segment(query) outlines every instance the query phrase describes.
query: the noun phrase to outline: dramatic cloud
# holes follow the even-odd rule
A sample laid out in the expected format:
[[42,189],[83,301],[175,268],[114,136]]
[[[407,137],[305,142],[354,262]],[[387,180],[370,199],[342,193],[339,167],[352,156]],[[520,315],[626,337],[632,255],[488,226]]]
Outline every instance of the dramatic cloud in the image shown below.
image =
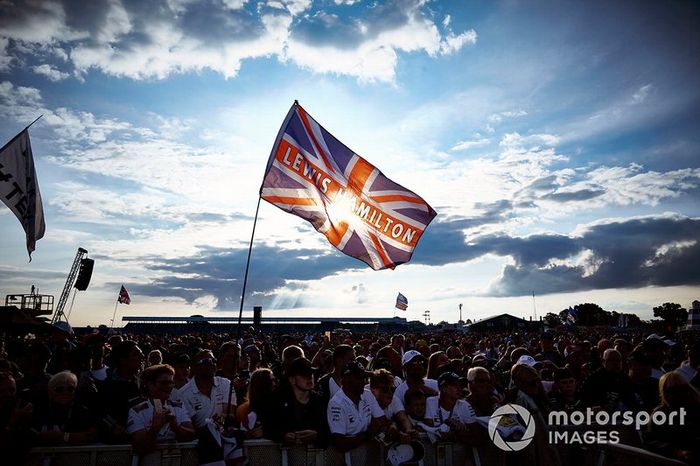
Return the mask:
[[439,223],[431,227],[432,231],[424,236],[420,248],[414,256],[414,261],[419,263],[438,264],[471,260],[487,254],[512,258],[513,263],[506,266],[501,277],[491,286],[487,294],[491,296],[522,296],[535,291],[540,294],[614,288],[639,288],[650,286],[694,285],[700,283],[700,272],[695,265],[700,259],[700,245],[697,240],[697,232],[700,227],[700,219],[671,215],[594,223],[581,228],[569,235],[540,234],[523,237],[487,235],[466,242],[462,231],[473,224],[467,220]]
[[[282,0],[253,5],[243,0],[230,0],[222,2],[196,2],[176,0],[142,3],[124,2],[120,0],[92,2],[87,6],[67,0],[59,1],[43,0],[0,6],[0,69],[9,67],[11,63],[7,50],[19,57],[28,56],[23,50],[50,56],[67,56],[77,72],[83,74],[94,68],[108,74],[136,79],[163,79],[172,74],[210,69],[229,77],[235,77],[245,59],[275,56],[282,61],[291,61],[314,72],[346,74],[364,81],[393,81],[399,52],[425,52],[430,56],[454,54],[465,46],[477,42],[475,30],[455,33],[446,25],[444,36],[440,33],[426,5],[420,0],[397,0],[366,5],[343,2],[313,8],[311,0]],[[43,63],[35,66],[35,71],[55,80],[68,76]],[[334,10],[345,13],[342,20]]]

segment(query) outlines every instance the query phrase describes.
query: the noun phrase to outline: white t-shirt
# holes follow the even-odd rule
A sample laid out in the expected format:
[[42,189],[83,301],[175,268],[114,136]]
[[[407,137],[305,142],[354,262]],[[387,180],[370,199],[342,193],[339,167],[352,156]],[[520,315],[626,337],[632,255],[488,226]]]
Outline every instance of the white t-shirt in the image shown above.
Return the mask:
[[354,436],[359,434],[368,430],[371,421],[373,417],[380,417],[384,415],[383,411],[379,406],[372,393],[368,390],[363,391],[358,406],[349,398],[341,388],[329,401],[327,413],[327,417],[331,433],[350,436]]
[[[405,406],[404,396],[409,387],[406,381],[397,386],[394,396],[398,398],[398,399],[401,404],[402,408]],[[437,380],[433,379],[425,378],[424,381],[425,386],[429,387],[437,393],[439,393],[439,390]]]
[[[155,407],[150,399],[135,406],[129,410],[126,432],[132,434],[141,430],[147,430],[151,428]],[[190,422],[190,418],[182,403],[166,400],[164,407],[168,409],[175,417],[178,426],[184,423]],[[160,430],[156,439],[156,443],[176,440],[176,433],[171,429],[169,424],[165,424]]]
[[476,418],[476,414],[472,406],[468,401],[462,399],[458,399],[452,411],[445,410],[439,406],[439,396],[435,396],[427,398],[426,403],[426,418],[431,419],[436,427],[439,426],[449,419],[455,419],[465,424],[469,424],[477,422]]
[[329,392],[330,396],[329,399],[334,397],[337,392],[341,390],[341,388],[332,376],[330,376],[329,379]]
[[[191,418],[194,425],[197,429],[204,427],[206,423],[206,419],[212,417],[216,414],[225,414],[230,390],[230,381],[224,377],[215,376],[213,385],[210,397],[200,392],[193,377],[189,382],[179,389],[179,396]],[[231,404],[236,404],[236,397],[234,392],[231,399]]]
[[385,408],[383,410],[384,415],[390,420],[392,420],[396,414],[400,412],[405,411],[403,404],[398,398],[394,395],[390,404]]

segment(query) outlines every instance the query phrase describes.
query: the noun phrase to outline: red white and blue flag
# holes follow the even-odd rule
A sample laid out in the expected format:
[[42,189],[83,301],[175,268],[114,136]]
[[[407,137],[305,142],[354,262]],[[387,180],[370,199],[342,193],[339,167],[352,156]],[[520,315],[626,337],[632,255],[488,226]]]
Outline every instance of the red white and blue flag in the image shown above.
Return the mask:
[[118,303],[126,304],[129,305],[131,301],[131,299],[126,289],[122,284],[118,297]]
[[296,101],[286,117],[272,149],[261,188],[262,198],[282,209],[307,220],[339,250],[366,263],[375,270],[390,268],[409,261],[421,235],[437,213],[421,197],[387,178],[382,172],[344,145],[315,121]]
[[408,305],[408,301],[406,297],[401,293],[399,291],[396,301],[395,307],[401,310],[407,310]]

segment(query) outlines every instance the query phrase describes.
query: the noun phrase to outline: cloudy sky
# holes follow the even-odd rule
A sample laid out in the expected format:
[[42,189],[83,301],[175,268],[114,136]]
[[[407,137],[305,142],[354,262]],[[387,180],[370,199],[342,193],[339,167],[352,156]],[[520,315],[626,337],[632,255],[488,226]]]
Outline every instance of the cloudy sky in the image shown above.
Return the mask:
[[506,312],[524,316],[554,312],[581,302],[595,302],[606,308],[650,318],[652,307],[671,300],[687,306],[700,296],[700,86],[700,8],[696,2],[630,2],[363,0],[156,0],[34,1],[0,2],[0,135],[4,143],[40,114],[44,116],[30,131],[48,231],[28,264],[21,225],[7,208],[0,209],[0,294],[28,292],[31,284],[58,299],[78,246],[97,262],[89,290],[78,293],[71,315],[73,325],[108,323],[121,283],[131,292],[132,305],[119,305],[119,315],[231,315],[237,311],[258,191],[272,143],[294,98],[331,133],[394,180],[423,196],[439,213],[422,238],[410,263],[380,272],[335,251],[309,224],[264,202],[260,208],[245,307],[263,305],[265,316],[302,315],[390,316],[399,290],[409,298],[407,318],[456,321],[461,303],[465,320]]

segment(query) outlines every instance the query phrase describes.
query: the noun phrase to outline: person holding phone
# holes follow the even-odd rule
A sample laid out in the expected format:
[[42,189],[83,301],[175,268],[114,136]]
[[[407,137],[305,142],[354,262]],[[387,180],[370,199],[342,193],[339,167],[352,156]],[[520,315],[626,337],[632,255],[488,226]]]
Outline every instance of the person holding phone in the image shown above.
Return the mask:
[[143,454],[153,450],[156,444],[175,441],[189,441],[195,438],[194,429],[187,412],[181,402],[170,400],[170,395],[174,385],[174,369],[169,365],[153,365],[143,371],[141,379],[148,395],[148,399],[132,407],[129,411],[126,432],[131,435],[133,448],[138,452]]

